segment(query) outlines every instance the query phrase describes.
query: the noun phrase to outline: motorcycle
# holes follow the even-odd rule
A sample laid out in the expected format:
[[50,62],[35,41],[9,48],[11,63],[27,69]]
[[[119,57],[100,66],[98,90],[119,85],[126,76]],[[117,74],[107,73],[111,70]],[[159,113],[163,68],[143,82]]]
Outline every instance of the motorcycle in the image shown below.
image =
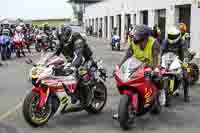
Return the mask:
[[161,65],[161,69],[163,77],[163,85],[166,92],[166,106],[168,106],[169,105],[171,100],[171,96],[173,96],[177,95],[180,90],[183,89],[184,91],[184,97],[185,99],[187,92],[188,94],[188,88],[186,88],[184,87],[185,83],[184,78],[184,71],[188,72],[188,64],[179,60],[178,56],[171,52],[168,52],[162,56]]
[[37,52],[41,52],[41,50],[48,51],[48,49],[52,49],[50,50],[53,51],[55,47],[56,43],[56,42],[52,40],[51,42],[48,37],[45,33],[41,33],[36,36],[36,41],[35,48]]
[[[64,62],[61,58],[57,58],[53,60],[43,69],[35,80],[33,89],[26,97],[23,104],[23,115],[25,119],[31,126],[38,127],[43,125],[47,123],[49,119],[58,115],[61,114],[80,111],[85,110],[89,113],[96,114],[101,112],[105,105],[107,100],[107,89],[103,82],[106,80],[106,74],[102,66],[101,60],[97,62],[97,68],[92,66],[91,69],[87,70],[81,67],[77,72],[71,72],[71,70],[67,71],[66,67],[64,76],[54,76],[55,70]],[[31,61],[27,61],[28,64],[35,64]]]
[[1,56],[2,60],[5,60],[10,58],[11,56],[10,40],[11,40],[9,36],[5,35],[1,35],[0,37],[1,51]]
[[15,48],[17,58],[18,57],[22,56],[21,55],[22,53],[25,58],[24,45],[25,47],[23,36],[19,34],[15,34],[17,35],[14,35],[13,41]]
[[112,38],[112,44],[111,42],[112,50],[117,49],[119,52],[120,50],[120,37],[118,35],[114,35]]
[[134,124],[135,123],[135,119],[140,116],[144,115],[145,113],[149,112],[157,114],[161,112],[161,107],[163,104],[165,99],[163,97],[164,95],[163,91],[158,90],[158,89],[160,74],[159,72],[155,72],[149,67],[145,65],[134,57],[130,57],[123,65],[120,69],[117,65],[115,71],[114,77],[115,75],[116,84],[119,91],[119,92],[122,96],[120,100],[118,111],[118,116],[117,118],[113,118],[118,120],[120,124],[121,128],[125,130],[130,129],[133,123]]

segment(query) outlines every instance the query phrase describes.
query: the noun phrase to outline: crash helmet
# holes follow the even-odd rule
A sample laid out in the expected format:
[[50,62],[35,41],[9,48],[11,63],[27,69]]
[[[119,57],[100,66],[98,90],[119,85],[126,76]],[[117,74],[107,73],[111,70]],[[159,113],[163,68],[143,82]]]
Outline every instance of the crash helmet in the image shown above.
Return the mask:
[[179,26],[179,30],[184,33],[187,32],[187,25],[184,23],[180,23]]
[[66,40],[70,41],[69,40],[72,34],[72,28],[69,26],[65,26],[64,28],[63,26],[62,33],[65,37],[66,39]]
[[8,28],[10,24],[9,23],[7,20],[5,20],[2,25],[4,28]]
[[6,35],[9,36],[10,31],[7,29],[3,29],[2,31],[2,35]]
[[176,43],[181,39],[181,33],[179,29],[174,26],[170,28],[169,29],[167,35],[168,42],[171,44],[175,44]]
[[144,25],[136,25],[134,29],[132,34],[133,34],[134,43],[137,44],[140,42],[141,42],[148,38],[151,32],[151,30],[148,26]]
[[3,25],[9,25],[9,23],[6,19],[3,23]]
[[16,30],[18,33],[22,31],[23,28],[21,26],[17,26],[16,29]]
[[22,21],[21,23],[20,21],[19,26],[24,27],[25,27],[25,25]]

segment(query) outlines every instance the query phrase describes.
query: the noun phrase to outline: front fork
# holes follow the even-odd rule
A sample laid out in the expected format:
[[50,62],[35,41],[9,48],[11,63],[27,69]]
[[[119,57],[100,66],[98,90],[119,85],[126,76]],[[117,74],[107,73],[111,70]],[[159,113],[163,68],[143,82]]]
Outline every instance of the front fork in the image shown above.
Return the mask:
[[48,89],[44,89],[39,87],[37,88],[32,88],[33,91],[37,91],[39,94],[39,103],[38,107],[41,108],[45,106],[49,96],[49,92],[50,92],[48,87]]
[[136,93],[134,93],[130,90],[125,90],[123,93],[123,95],[130,95],[131,97],[131,106],[132,112],[135,112],[136,113],[138,109],[138,101],[139,103],[138,99],[139,95]]

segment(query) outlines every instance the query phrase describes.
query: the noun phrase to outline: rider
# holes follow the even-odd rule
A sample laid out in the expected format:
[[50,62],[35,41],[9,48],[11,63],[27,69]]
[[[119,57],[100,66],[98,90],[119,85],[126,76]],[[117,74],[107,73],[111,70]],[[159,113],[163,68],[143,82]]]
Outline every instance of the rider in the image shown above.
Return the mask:
[[50,28],[48,24],[49,23],[45,23],[43,27],[44,33],[48,35],[46,36],[49,36],[51,32]]
[[112,36],[117,35],[117,27],[114,27],[112,31]]
[[153,37],[156,38],[161,44],[161,31],[158,25],[156,25],[158,24],[154,25],[153,30]]
[[[129,46],[129,47],[124,57],[121,61],[119,65],[120,68],[122,64],[124,64],[125,61],[132,56],[133,56],[137,59],[144,63],[145,63],[150,66],[151,66],[156,69],[159,65],[160,45],[158,41],[154,38],[151,35],[151,30],[148,26],[144,25],[136,25],[133,31]],[[116,119],[118,118],[118,114],[117,113],[113,115],[113,118]]]
[[12,36],[12,30],[10,29],[10,25],[8,21],[4,21],[2,25],[3,26],[1,30],[1,34],[4,30],[8,31],[9,36]]
[[[187,45],[186,45],[184,40],[181,37],[181,33],[179,29],[175,27],[171,27],[168,32],[168,34],[167,39],[163,41],[161,48],[161,55],[165,54],[163,53],[171,52],[175,53],[179,58],[182,61],[184,61],[184,57],[185,57],[189,54],[187,49]],[[184,86],[184,101],[187,102],[189,101],[188,88],[189,83],[187,77],[187,72],[184,72],[184,77],[183,75],[185,83]],[[178,92],[177,93],[178,95]]]
[[186,41],[186,44],[189,49],[190,45],[189,47],[190,36],[188,32],[187,34],[187,25],[183,23],[180,23],[179,28],[179,29],[181,32],[181,36],[182,40]]
[[[76,32],[72,32],[72,31],[71,27],[67,26],[63,27],[61,31],[62,31],[58,36],[58,38],[60,42],[60,44],[58,48],[55,53],[54,53],[52,57],[56,55],[58,56],[62,53],[66,58],[68,57],[72,59],[71,65],[70,68],[65,69],[68,73],[69,71],[73,72],[77,72],[75,71],[81,66],[86,64],[91,61],[93,62],[93,58],[92,57],[93,53],[86,42],[86,40],[82,37],[80,33]],[[85,96],[87,102],[89,99],[89,98],[87,94],[89,92],[83,92],[86,94],[82,94]]]
[[149,65],[154,67],[155,68],[159,65],[160,45],[158,41],[150,35],[151,30],[148,26],[144,25],[137,25],[134,30],[133,37],[133,41],[131,41],[131,42],[125,56],[119,65],[120,67],[129,57],[134,56],[139,60]]
[[0,46],[1,48],[2,60],[5,60],[6,55],[9,59],[9,56],[7,55],[10,50],[9,48],[10,42],[10,35],[9,37],[10,31],[7,29],[3,29],[2,34],[0,37]]

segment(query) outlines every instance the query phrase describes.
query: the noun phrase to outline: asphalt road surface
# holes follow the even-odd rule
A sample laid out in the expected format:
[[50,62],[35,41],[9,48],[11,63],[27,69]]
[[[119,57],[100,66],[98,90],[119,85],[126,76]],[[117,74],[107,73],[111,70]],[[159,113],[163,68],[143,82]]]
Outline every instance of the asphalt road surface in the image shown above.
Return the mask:
[[[102,113],[98,115],[89,115],[84,111],[76,113],[72,113],[59,116],[50,120],[47,125],[39,128],[33,128],[28,125],[24,120],[22,114],[21,104],[25,95],[31,89],[31,85],[28,81],[27,73],[30,68],[30,66],[24,63],[25,58],[19,59],[13,59],[9,61],[5,62],[4,66],[0,68],[0,112],[0,133],[119,133],[123,132],[116,121],[112,120],[112,111],[117,109],[118,102],[120,97],[115,87],[114,79],[109,79],[106,84],[108,89],[109,95],[107,104]],[[173,107],[163,109],[160,115],[154,116],[148,114],[142,117],[137,119],[136,123],[136,127],[127,132],[142,133],[189,133],[195,133],[199,132],[200,126],[200,88],[198,84],[191,87],[191,91],[192,99],[190,103],[184,103],[182,97],[173,100]],[[104,40],[98,40],[90,39],[89,43],[92,48],[95,52],[96,57],[103,59],[109,74],[111,74],[115,64],[119,63],[120,58],[122,58],[124,51],[119,52],[115,51],[111,51],[108,42]],[[40,57],[38,53],[34,53],[32,57],[29,54],[29,58],[36,60]]]

